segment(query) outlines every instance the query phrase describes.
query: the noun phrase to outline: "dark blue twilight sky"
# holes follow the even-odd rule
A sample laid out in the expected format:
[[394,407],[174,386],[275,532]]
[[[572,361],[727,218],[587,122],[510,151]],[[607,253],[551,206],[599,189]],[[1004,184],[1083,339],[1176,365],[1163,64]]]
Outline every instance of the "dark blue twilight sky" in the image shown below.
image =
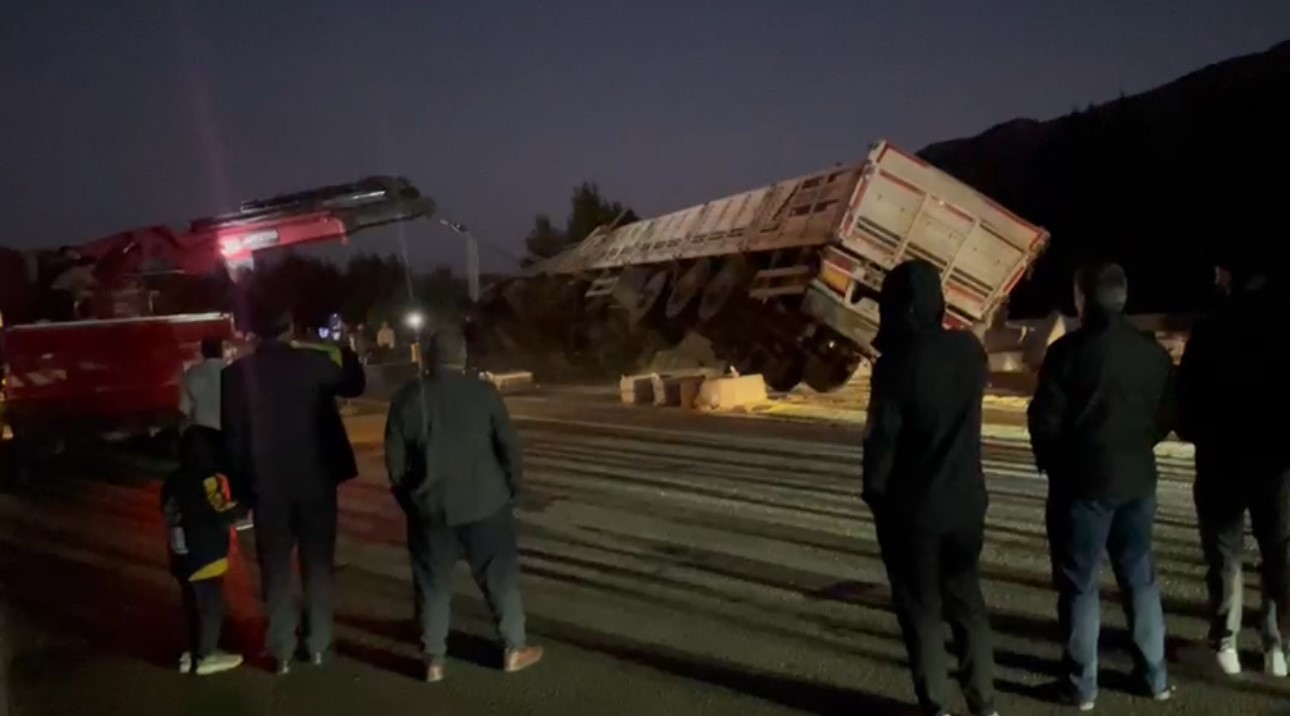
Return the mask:
[[[571,186],[588,178],[647,215],[860,157],[871,140],[885,136],[908,148],[976,132],[1016,116],[1050,118],[1087,103],[1147,89],[1208,63],[1264,49],[1290,36],[1290,3],[1285,0],[900,0],[512,0],[409,1],[355,0],[76,0],[10,3],[0,13],[0,243],[17,246],[75,243],[134,225],[174,222],[233,206],[241,199],[383,173],[406,174],[439,201],[443,212],[498,244],[518,248],[534,213],[544,210],[562,218]],[[461,249],[445,229],[406,228],[416,264],[461,263]],[[355,241],[357,249],[395,251],[395,231]],[[486,266],[504,267],[503,257],[485,253]]]

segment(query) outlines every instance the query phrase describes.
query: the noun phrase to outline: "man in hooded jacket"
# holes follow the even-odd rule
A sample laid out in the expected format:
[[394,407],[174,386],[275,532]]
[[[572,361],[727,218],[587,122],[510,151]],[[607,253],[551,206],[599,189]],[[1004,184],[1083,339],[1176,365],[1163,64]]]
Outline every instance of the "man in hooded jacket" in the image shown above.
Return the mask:
[[945,307],[939,274],[931,264],[917,259],[897,266],[885,277],[880,294],[880,330],[874,346],[882,353],[875,366],[863,454],[863,495],[874,514],[882,554],[891,585],[893,601],[909,656],[918,704],[929,714],[946,714],[948,671],[942,623],[950,622],[967,704],[975,716],[994,714],[992,638],[978,571],[988,499],[981,464],[981,410],[988,365],[982,344],[970,332],[947,330],[942,326]]
[[1281,678],[1288,674],[1283,638],[1278,630],[1277,606],[1285,607],[1290,549],[1290,456],[1281,422],[1271,419],[1290,403],[1290,344],[1282,336],[1287,303],[1264,269],[1252,261],[1236,261],[1226,269],[1230,295],[1216,313],[1194,326],[1179,369],[1179,436],[1196,443],[1194,495],[1202,546],[1206,561],[1211,626],[1209,635],[1221,670],[1233,676],[1241,671],[1238,644],[1244,600],[1242,568],[1245,539],[1245,515],[1248,511],[1262,560],[1263,610],[1259,624],[1266,673]]
[[1063,658],[1068,699],[1083,710],[1092,710],[1097,695],[1098,641],[1100,626],[1099,575],[1103,554],[1108,554],[1128,612],[1138,673],[1149,693],[1159,701],[1170,697],[1164,654],[1165,624],[1156,576],[1152,534],[1156,507],[1157,468],[1153,448],[1170,433],[1172,422],[1171,358],[1154,338],[1137,330],[1123,315],[1128,288],[1124,270],[1116,264],[1097,264],[1080,272],[1076,279],[1076,301],[1083,324],[1050,346],[1040,371],[1038,387],[1027,414],[1036,467],[1048,476],[1049,488],[1046,517],[1054,581],[1058,594],[1058,616],[1065,643]]
[[521,489],[522,461],[518,438],[497,388],[467,371],[467,344],[461,332],[450,328],[438,331],[422,354],[430,367],[423,374],[399,390],[391,401],[385,436],[386,462],[394,496],[407,516],[407,534],[428,683],[443,680],[447,637],[449,631],[453,568],[463,553],[475,580],[492,611],[504,649],[503,667],[506,672],[520,671],[540,661],[544,650],[527,644],[524,612],[519,587],[519,558],[513,504]]

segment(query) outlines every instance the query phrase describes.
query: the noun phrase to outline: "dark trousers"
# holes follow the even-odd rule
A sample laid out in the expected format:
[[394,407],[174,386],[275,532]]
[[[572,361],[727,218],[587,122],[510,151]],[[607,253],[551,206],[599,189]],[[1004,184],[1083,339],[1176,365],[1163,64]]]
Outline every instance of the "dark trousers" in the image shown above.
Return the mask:
[[218,577],[195,581],[180,578],[184,614],[190,653],[195,668],[196,663],[216,650],[220,637],[224,614],[223,607],[223,579]]
[[446,644],[451,618],[452,574],[456,563],[464,555],[475,581],[493,614],[499,638],[508,651],[526,646],[525,616],[519,588],[519,559],[514,517],[509,506],[486,519],[453,527],[435,523],[410,513],[408,517],[408,540],[418,618],[422,633],[423,654],[428,663],[441,663],[446,655]]
[[1209,636],[1215,648],[1236,648],[1243,617],[1243,561],[1245,549],[1245,514],[1249,513],[1252,530],[1260,551],[1263,595],[1259,632],[1264,650],[1280,648],[1283,642],[1278,629],[1278,608],[1287,595],[1287,561],[1290,557],[1290,505],[1287,501],[1288,474],[1267,476],[1230,474],[1222,469],[1231,466],[1198,459],[1194,495],[1202,546],[1207,565],[1206,578],[1211,620]]
[[254,513],[258,559],[261,572],[262,591],[268,617],[266,644],[269,653],[281,662],[289,659],[296,646],[297,614],[293,603],[291,585],[291,558],[293,549],[297,548],[304,593],[304,646],[311,653],[323,653],[330,648],[333,630],[333,570],[337,525],[337,504],[335,491],[326,495],[309,499],[272,498],[259,500]]
[[915,691],[920,705],[929,715],[947,712],[948,697],[948,655],[945,648],[945,621],[949,622],[953,638],[952,644],[963,675],[963,691],[972,714],[992,714],[994,710],[992,635],[979,578],[979,559],[982,546],[981,526],[948,531],[909,531],[906,525],[879,518],[879,540],[892,591],[892,599],[909,656]]
[[1058,596],[1058,618],[1064,641],[1063,663],[1071,689],[1081,701],[1093,701],[1097,696],[1098,644],[1100,629],[1100,601],[1099,576],[1103,555],[1107,553],[1123,598],[1138,671],[1151,693],[1157,693],[1168,687],[1164,651],[1165,625],[1152,545],[1156,504],[1154,498],[1123,501],[1058,499],[1050,496],[1047,507],[1047,525],[1054,583]]

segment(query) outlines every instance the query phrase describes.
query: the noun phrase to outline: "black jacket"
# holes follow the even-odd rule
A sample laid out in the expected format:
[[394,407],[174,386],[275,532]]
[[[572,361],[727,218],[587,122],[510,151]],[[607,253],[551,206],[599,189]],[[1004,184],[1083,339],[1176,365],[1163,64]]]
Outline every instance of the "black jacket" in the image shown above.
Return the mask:
[[357,474],[356,460],[335,401],[337,397],[357,397],[365,390],[365,371],[349,349],[298,348],[275,340],[264,341],[254,353],[238,360],[224,370],[221,377],[221,403],[222,425],[227,447],[231,480],[238,498],[246,500],[280,497],[303,499],[324,494]]
[[1167,352],[1150,336],[1134,328],[1123,315],[1091,312],[1082,326],[1051,344],[1041,367],[1038,386],[1027,413],[1033,453],[1039,470],[1048,474],[1051,494],[1057,498],[1126,500],[1154,496],[1158,477],[1153,448],[1171,432],[1173,421],[1172,362]]
[[1290,345],[1282,328],[1288,304],[1284,296],[1268,288],[1236,293],[1214,314],[1193,327],[1178,373],[1179,436],[1196,444],[1199,471],[1206,461],[1213,459],[1222,465],[1224,479],[1239,479],[1254,474],[1273,474],[1290,468],[1290,445],[1282,421],[1275,419],[1290,403]]
[[881,327],[875,345],[882,353],[875,366],[863,454],[863,495],[879,519],[898,520],[918,529],[948,529],[982,524],[988,502],[981,465],[981,409],[988,365],[984,349],[972,333],[943,329],[944,300],[937,271],[928,262],[914,261],[895,267],[884,280],[880,297]]
[[180,439],[180,466],[167,477],[161,490],[161,505],[167,523],[172,571],[181,579],[189,579],[227,558],[229,547],[229,533],[231,525],[247,513],[243,507],[226,499],[218,470],[221,438],[219,432],[199,425],[186,429]]
[[518,495],[522,479],[522,458],[518,440],[499,392],[493,385],[460,370],[438,369],[400,388],[392,400],[385,433],[386,463],[394,491],[404,509],[434,524],[459,525],[478,521],[497,513]]

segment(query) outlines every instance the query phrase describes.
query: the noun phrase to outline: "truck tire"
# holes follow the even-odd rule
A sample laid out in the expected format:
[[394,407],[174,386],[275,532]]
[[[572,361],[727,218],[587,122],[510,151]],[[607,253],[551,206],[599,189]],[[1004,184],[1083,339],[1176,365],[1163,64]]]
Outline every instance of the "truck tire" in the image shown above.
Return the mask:
[[736,259],[726,261],[707,284],[702,295],[698,309],[698,318],[701,323],[715,322],[733,305],[737,303],[748,284],[749,272],[744,262]]
[[674,283],[665,308],[665,315],[667,319],[675,321],[682,319],[699,303],[704,293],[711,275],[711,262],[707,259],[699,259],[686,270]]
[[830,361],[815,355],[811,355],[806,358],[803,371],[803,381],[813,390],[820,393],[833,392],[844,386],[850,379],[855,369],[850,363],[838,360]]
[[672,271],[665,269],[659,269],[649,276],[629,308],[630,317],[633,324],[643,324],[653,317],[664,303],[667,290],[672,282],[671,277]]
[[797,354],[786,354],[771,357],[766,361],[761,371],[767,387],[774,392],[785,393],[792,391],[804,378],[804,360]]

